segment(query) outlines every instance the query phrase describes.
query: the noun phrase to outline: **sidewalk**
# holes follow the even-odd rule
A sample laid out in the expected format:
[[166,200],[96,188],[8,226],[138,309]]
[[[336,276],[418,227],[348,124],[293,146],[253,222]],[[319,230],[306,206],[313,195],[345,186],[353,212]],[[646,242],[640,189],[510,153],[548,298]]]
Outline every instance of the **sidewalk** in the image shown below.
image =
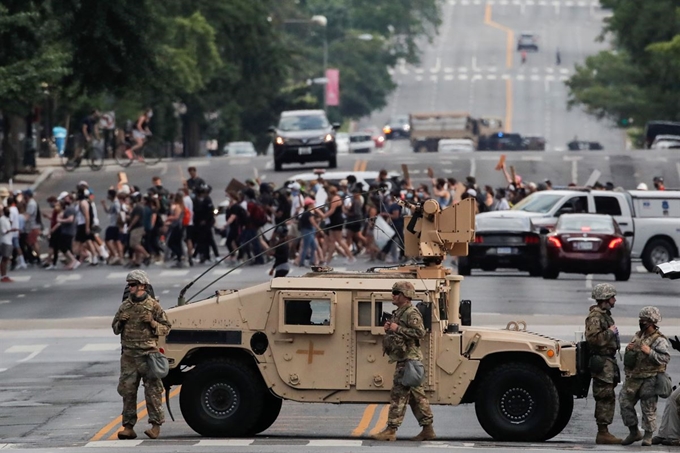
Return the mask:
[[57,157],[52,158],[36,158],[37,169],[37,173],[21,173],[16,175],[7,182],[0,182],[0,187],[2,186],[6,187],[12,192],[18,190],[22,190],[30,189],[35,191],[42,183],[51,177],[55,169],[61,167],[61,160]]

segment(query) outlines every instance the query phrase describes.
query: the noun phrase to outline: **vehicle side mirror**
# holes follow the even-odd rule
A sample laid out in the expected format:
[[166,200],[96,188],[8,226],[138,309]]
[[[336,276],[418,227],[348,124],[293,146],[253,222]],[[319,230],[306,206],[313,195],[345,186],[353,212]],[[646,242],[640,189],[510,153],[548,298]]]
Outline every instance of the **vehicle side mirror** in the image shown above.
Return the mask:
[[335,131],[336,130],[340,129],[341,125],[340,123],[332,123],[332,127]]
[[276,128],[274,126],[270,126],[268,129],[268,132],[274,134],[276,133]]
[[634,236],[634,232],[630,231],[627,231],[623,233],[624,237],[632,237]]
[[539,231],[541,235],[546,235],[550,233],[550,230],[547,228],[540,228],[540,231]]

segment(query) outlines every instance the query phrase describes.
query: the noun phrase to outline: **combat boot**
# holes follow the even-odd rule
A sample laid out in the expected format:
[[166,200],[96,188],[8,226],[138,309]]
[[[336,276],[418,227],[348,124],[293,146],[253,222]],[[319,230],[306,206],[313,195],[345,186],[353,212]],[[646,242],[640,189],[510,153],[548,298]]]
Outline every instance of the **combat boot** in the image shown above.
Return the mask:
[[641,445],[644,446],[651,446],[652,444],[653,436],[653,432],[651,431],[645,431],[644,436],[643,436]]
[[128,425],[124,425],[124,429],[123,430],[118,432],[117,435],[118,439],[122,440],[126,440],[133,439],[137,438],[137,435],[133,429],[132,426]]
[[642,440],[643,436],[642,432],[640,431],[639,430],[637,425],[636,425],[629,427],[630,432],[628,436],[620,443],[623,445],[629,445],[637,441]]
[[416,436],[410,439],[412,441],[422,441],[435,439],[436,437],[435,433],[433,429],[433,428],[432,424],[423,426],[421,432]]
[[154,424],[152,424],[152,428],[145,431],[145,433],[148,437],[152,439],[156,439],[159,437],[160,433],[160,425]]
[[622,440],[612,435],[608,430],[608,425],[601,424],[603,425],[598,425],[598,432],[596,438],[596,444],[605,445],[614,445],[621,444]]
[[383,441],[396,441],[396,435],[397,429],[392,427],[387,426],[383,431],[371,437],[374,438],[372,439]]

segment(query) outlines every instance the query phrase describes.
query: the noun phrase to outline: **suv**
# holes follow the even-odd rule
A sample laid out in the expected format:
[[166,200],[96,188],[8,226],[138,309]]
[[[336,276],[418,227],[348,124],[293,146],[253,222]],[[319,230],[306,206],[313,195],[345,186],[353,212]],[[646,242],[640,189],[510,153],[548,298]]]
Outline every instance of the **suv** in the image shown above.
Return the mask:
[[330,124],[323,110],[298,110],[282,112],[278,127],[270,127],[269,132],[275,134],[273,142],[275,171],[281,171],[283,163],[302,163],[327,161],[329,168],[337,168],[337,145],[335,137],[335,130],[339,129],[340,125],[336,123]]
[[536,52],[538,52],[537,40],[534,34],[529,32],[523,32],[518,39],[517,46],[517,51],[525,50],[530,50]]
[[392,117],[391,117],[383,128],[383,132],[386,139],[393,139],[401,137],[406,138],[410,138],[410,132],[409,115],[397,115]]

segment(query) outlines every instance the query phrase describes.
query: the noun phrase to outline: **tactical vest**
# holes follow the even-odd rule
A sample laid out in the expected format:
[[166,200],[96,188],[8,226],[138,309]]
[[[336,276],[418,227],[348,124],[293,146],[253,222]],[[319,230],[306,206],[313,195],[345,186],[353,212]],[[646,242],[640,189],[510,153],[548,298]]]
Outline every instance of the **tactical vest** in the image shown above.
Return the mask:
[[[413,348],[419,348],[420,344],[419,340],[414,340],[410,338],[407,338],[394,332],[388,331],[383,339],[383,353],[388,355],[392,361],[397,361],[406,360],[409,350]],[[394,313],[392,322],[394,322],[403,327],[408,327],[408,318],[412,310],[419,311],[410,304],[399,313],[400,309],[397,309]]]
[[147,313],[153,313],[156,300],[148,296],[145,300],[138,303],[133,303],[129,298],[123,305],[122,313],[126,313],[130,315],[121,334],[121,343],[124,350],[130,349],[134,350],[138,349],[143,350],[155,349],[158,341],[158,337],[149,323],[142,321],[143,316]]
[[657,330],[652,335],[645,337],[641,337],[639,332],[634,335],[632,342],[634,345],[634,349],[625,351],[624,365],[627,377],[634,378],[646,378],[655,376],[659,373],[665,372],[666,368],[666,364],[657,364],[646,354],[641,351],[641,346],[646,345],[651,348],[655,341],[659,338],[667,338]]
[[[612,338],[607,345],[603,347],[589,343],[589,347],[591,355],[600,355],[610,357],[614,357],[620,346],[620,341],[617,335],[612,335]],[[604,326],[608,329],[615,324],[614,320],[611,315],[598,307],[598,308],[591,310],[587,317],[586,324],[592,318],[598,318]]]

